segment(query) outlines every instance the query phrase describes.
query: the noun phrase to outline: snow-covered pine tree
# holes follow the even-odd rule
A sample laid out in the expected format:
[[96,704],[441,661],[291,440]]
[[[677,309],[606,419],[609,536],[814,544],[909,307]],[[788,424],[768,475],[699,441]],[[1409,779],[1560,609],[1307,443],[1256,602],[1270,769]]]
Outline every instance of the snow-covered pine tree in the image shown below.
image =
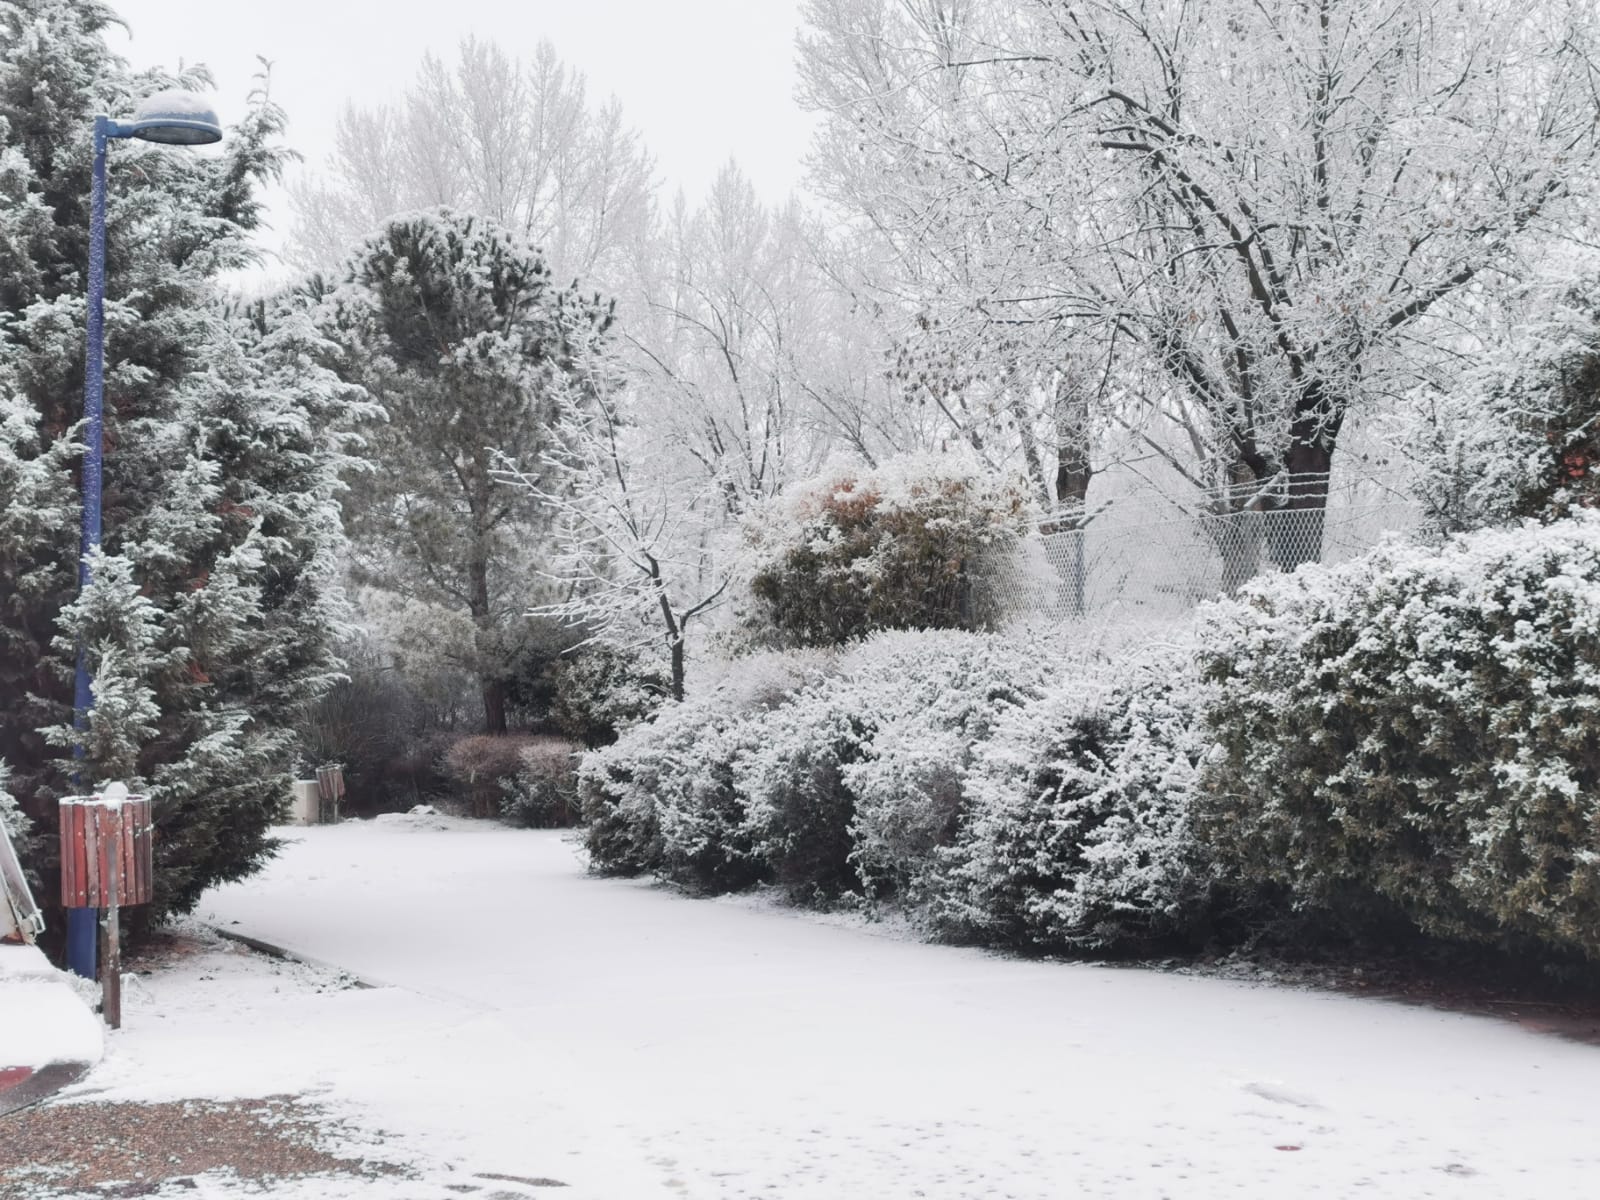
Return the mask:
[[[62,697],[59,677],[49,670],[53,629],[49,614],[75,587],[76,530],[80,506],[71,476],[77,450],[66,437],[49,438],[42,429],[38,411],[21,392],[6,355],[9,349],[0,328],[0,757],[19,763],[37,763],[47,752],[35,729],[59,714]],[[0,252],[9,245],[3,226],[18,210],[0,202]]]
[[525,240],[482,218],[442,209],[395,219],[355,253],[342,286],[323,309],[327,331],[343,350],[341,373],[383,406],[389,419],[370,429],[371,488],[358,487],[349,510],[359,579],[386,592],[471,619],[473,644],[460,646],[456,656],[480,681],[486,733],[506,732],[507,691],[504,668],[519,620],[534,600],[526,587],[548,519],[535,495],[496,474],[500,454],[537,472],[555,441],[562,403],[588,386],[586,366],[611,319],[611,304],[555,283],[540,253]]
[[[126,113],[155,89],[209,85],[205,72],[133,74],[104,44],[111,11],[97,0],[0,0],[0,271],[0,354],[14,383],[0,386],[0,471],[26,486],[0,489],[0,580],[13,585],[0,608],[0,755],[13,766],[12,791],[45,837],[35,867],[51,868],[54,800],[65,792],[123,776],[152,792],[157,832],[156,901],[142,914],[154,919],[190,906],[207,884],[248,873],[271,849],[266,835],[294,761],[290,712],[338,669],[328,646],[341,599],[331,561],[338,536],[337,496],[349,446],[335,430],[353,413],[350,392],[318,361],[326,352],[305,318],[288,307],[227,318],[215,277],[253,259],[246,236],[259,220],[255,187],[282,167],[282,113],[261,93],[216,153],[193,152],[124,141],[113,145],[108,219],[105,550],[93,588],[76,596],[76,433],[81,406],[91,120],[94,112]],[[81,635],[99,675],[96,706],[81,768],[71,761],[71,679],[74,644]]]
[[166,502],[134,519],[123,543],[144,588],[171,598],[138,677],[151,680],[160,717],[158,742],[145,744],[137,771],[153,785],[163,836],[158,848],[157,910],[188,909],[208,884],[245,875],[270,852],[266,837],[296,766],[295,724],[305,704],[334,684],[338,667],[331,644],[345,617],[338,549],[342,540],[339,503],[354,462],[349,422],[374,416],[373,406],[323,364],[333,351],[318,335],[304,305],[293,298],[256,307],[215,329],[211,361],[186,377],[177,394],[178,412],[159,432],[170,474]]

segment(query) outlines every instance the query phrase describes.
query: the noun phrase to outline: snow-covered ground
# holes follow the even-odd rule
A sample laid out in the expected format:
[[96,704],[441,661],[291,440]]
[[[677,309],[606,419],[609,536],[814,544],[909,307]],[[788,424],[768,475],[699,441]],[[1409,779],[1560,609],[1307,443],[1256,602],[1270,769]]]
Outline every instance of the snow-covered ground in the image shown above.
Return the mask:
[[413,1156],[441,1197],[452,1170],[562,1180],[568,1197],[829,1200],[1378,1196],[1527,1198],[1592,1194],[1600,1167],[1592,1114],[1600,1051],[1486,1020],[1328,994],[1144,971],[1022,961],[909,941],[742,901],[692,901],[645,883],[591,879],[562,836],[456,822],[399,820],[284,831],[293,842],[263,875],[206,896],[201,917],[351,972],[377,987],[341,987],[332,973],[251,963],[133,985],[107,1059],[85,1085],[99,1099],[255,1096],[300,1091]]
[[47,1095],[81,1075],[100,1059],[103,1046],[101,1022],[91,1011],[85,997],[76,994],[69,976],[55,970],[42,952],[31,944],[0,943],[0,1114]]

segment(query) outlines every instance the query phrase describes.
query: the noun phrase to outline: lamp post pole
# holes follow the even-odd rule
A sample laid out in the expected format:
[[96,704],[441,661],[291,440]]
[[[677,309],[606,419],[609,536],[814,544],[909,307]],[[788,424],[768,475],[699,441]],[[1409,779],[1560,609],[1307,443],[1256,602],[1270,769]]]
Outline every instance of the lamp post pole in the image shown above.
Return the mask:
[[[104,426],[103,415],[103,310],[104,306],[108,138],[111,122],[106,115],[97,115],[94,120],[88,277],[86,365],[84,394],[85,452],[82,467],[82,516],[79,571],[79,594],[91,584],[91,554],[101,543]],[[97,914],[95,909],[74,907],[67,910],[67,964],[74,973],[91,980],[97,973]],[[86,733],[93,700],[93,686],[85,647],[81,642],[77,648],[74,703],[74,728]],[[75,758],[85,757],[82,739],[75,746]]]
[[[132,123],[117,122],[102,114],[94,118],[88,275],[86,364],[84,393],[85,451],[82,467],[82,519],[79,571],[79,594],[91,584],[91,555],[101,545],[104,430],[104,389],[103,384],[107,182],[107,152],[109,139],[135,137],[157,143],[183,145],[210,144],[222,139],[222,130],[214,112],[190,93],[166,90],[151,97],[139,106]],[[89,979],[97,977],[97,910],[70,906],[67,910],[67,964],[74,973]],[[86,734],[94,699],[86,647],[80,643],[77,652],[74,695],[74,726]],[[81,737],[75,747],[75,757],[82,761],[86,753]]]

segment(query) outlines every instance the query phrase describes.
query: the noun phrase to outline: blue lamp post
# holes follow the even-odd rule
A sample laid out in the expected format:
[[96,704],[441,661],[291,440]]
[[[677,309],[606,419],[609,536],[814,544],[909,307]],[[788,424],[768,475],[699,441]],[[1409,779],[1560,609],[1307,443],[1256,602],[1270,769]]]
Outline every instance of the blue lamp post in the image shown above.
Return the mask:
[[[191,92],[169,89],[151,96],[140,104],[131,121],[119,122],[101,114],[94,119],[89,260],[85,397],[85,455],[82,472],[82,528],[79,575],[80,591],[90,583],[90,554],[101,542],[103,455],[103,320],[106,242],[107,145],[110,139],[135,138],[168,145],[200,145],[218,142],[223,136],[215,111]],[[70,908],[67,923],[67,955],[69,968],[83,977],[95,978],[97,957],[96,910],[88,908]],[[92,683],[84,647],[79,646],[75,685],[75,727],[86,731],[93,702]]]

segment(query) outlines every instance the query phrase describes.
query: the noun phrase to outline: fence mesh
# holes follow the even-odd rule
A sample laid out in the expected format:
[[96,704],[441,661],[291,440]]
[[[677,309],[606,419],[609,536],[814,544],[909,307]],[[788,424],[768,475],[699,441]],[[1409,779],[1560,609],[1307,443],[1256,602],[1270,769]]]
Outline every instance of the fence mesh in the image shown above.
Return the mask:
[[1324,508],[1270,508],[1183,515],[1160,503],[1133,501],[1113,504],[1078,528],[1063,528],[1030,540],[1020,559],[1000,569],[993,578],[1003,610],[1014,620],[1127,619],[1178,619],[1199,603],[1231,592],[1262,573],[1290,570],[1305,562],[1341,563],[1372,548],[1387,534],[1417,535],[1424,525],[1418,507],[1394,496],[1333,494]]

